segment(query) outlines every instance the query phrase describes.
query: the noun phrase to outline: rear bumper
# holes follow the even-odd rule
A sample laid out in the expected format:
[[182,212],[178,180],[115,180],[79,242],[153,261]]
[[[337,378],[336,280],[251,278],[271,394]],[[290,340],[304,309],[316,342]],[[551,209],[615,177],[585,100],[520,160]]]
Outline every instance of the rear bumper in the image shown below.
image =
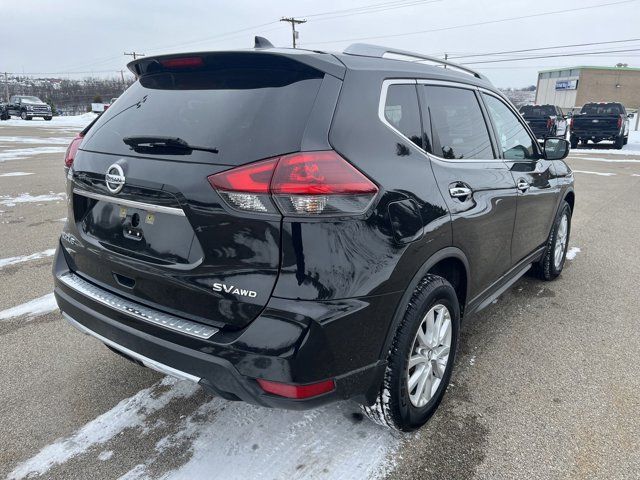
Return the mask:
[[575,137],[582,139],[591,139],[610,140],[614,140],[620,136],[620,131],[602,130],[593,130],[583,131],[574,129],[571,134]]
[[[263,406],[292,409],[306,409],[339,400],[351,398],[361,403],[371,403],[377,393],[385,367],[379,353],[384,338],[372,329],[363,333],[364,340],[369,342],[366,348],[357,349],[358,339],[348,339],[353,326],[380,314],[383,305],[392,303],[389,296],[328,302],[304,302],[273,298],[260,316],[243,329],[228,332],[221,330],[207,339],[198,338],[148,322],[102,303],[72,288],[59,279],[70,272],[64,251],[59,247],[54,261],[55,296],[64,317],[79,330],[94,337],[130,360],[170,375],[196,382],[218,395],[231,400],[239,400]],[[302,385],[333,379],[336,387],[333,391],[307,399],[291,399],[265,393],[258,385],[257,378],[278,382]]]

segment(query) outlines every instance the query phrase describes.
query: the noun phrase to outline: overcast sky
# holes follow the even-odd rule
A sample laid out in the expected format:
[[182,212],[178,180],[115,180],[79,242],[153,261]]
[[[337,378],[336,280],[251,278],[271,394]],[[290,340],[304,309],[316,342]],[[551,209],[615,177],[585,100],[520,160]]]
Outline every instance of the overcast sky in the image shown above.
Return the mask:
[[[265,36],[277,46],[291,46],[290,25],[276,21],[283,16],[296,16],[309,19],[306,24],[299,26],[301,48],[339,51],[355,41],[380,44],[440,56],[446,51],[450,56],[640,38],[640,0],[548,0],[529,1],[521,0],[394,0],[358,0],[351,2],[332,0],[258,1],[113,0],[0,0],[0,72],[50,73],[59,72],[79,72],[73,78],[91,75],[113,76],[131,59],[122,54],[133,50],[149,54],[186,51],[246,48],[252,46],[254,33]],[[515,54],[508,57],[565,53],[569,51],[620,50],[639,49],[635,52],[608,53],[604,55],[526,60],[514,62],[472,65],[484,73],[499,87],[535,85],[538,70],[560,66],[585,65],[614,65],[619,62],[640,67],[640,41]],[[385,3],[376,11],[358,15],[361,10],[318,15],[338,10],[352,9]],[[560,11],[567,12],[475,26],[471,24]],[[460,59],[467,62],[499,58],[495,56]],[[589,9],[583,7],[614,3],[618,4]]]

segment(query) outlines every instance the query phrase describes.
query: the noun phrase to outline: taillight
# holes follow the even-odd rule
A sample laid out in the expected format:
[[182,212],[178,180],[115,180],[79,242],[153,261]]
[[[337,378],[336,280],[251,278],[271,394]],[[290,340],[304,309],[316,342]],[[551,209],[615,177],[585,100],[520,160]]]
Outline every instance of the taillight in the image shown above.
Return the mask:
[[65,156],[65,166],[68,168],[72,166],[74,160],[80,145],[83,139],[84,135],[83,133],[79,133],[73,139],[69,145],[66,151]]
[[621,114],[618,118],[617,127],[618,129],[622,127],[623,119],[623,115]]
[[256,380],[264,392],[288,398],[299,399],[309,398],[333,391],[335,388],[335,382],[332,380],[327,380],[317,383],[305,385],[294,385],[277,382],[269,381],[261,379]]
[[379,190],[376,185],[334,151],[316,151],[295,153],[258,162],[207,177],[209,181],[232,208],[259,213],[272,213],[276,211],[275,204],[283,215],[304,216],[354,214],[364,213]]
[[553,118],[548,118],[547,123],[547,128],[550,129],[552,128],[555,122],[555,119]]

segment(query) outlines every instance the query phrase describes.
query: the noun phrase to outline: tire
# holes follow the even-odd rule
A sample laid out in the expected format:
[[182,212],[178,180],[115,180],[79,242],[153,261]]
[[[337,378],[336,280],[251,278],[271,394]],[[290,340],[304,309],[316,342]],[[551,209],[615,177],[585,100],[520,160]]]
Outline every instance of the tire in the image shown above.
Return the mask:
[[623,145],[627,145],[628,143],[628,136],[625,136],[623,141]]
[[23,120],[29,120],[29,117],[28,117],[26,112],[24,111],[22,112],[21,112],[20,116],[22,119]]
[[[454,289],[448,281],[439,276],[427,274],[414,292],[395,334],[388,357],[383,383],[374,404],[362,407],[364,414],[378,424],[397,430],[406,432],[414,430],[423,426],[435,412],[445,393],[451,377],[458,340],[460,319],[460,306]],[[433,387],[423,397],[417,392],[421,384],[426,386],[428,380]],[[432,332],[440,331],[437,342],[433,342],[426,325],[434,326]],[[419,379],[410,390],[409,386],[410,372]],[[409,367],[410,356],[420,363]],[[441,328],[435,327],[439,322],[442,327],[448,323],[448,327]],[[421,375],[420,371],[425,372],[427,377]],[[448,340],[449,346],[447,351],[445,347]],[[425,362],[419,362],[421,358],[425,358]],[[438,345],[426,347],[422,345]],[[417,335],[420,328],[421,335]]]
[[624,142],[624,137],[625,136],[621,135],[617,137],[616,138],[614,142],[614,148],[619,150],[622,149],[625,143]]
[[52,117],[50,116],[46,116],[44,117],[43,117],[45,121],[51,121],[52,119]]
[[[583,139],[582,138],[581,143],[583,146],[587,146],[589,141],[588,139]],[[596,141],[593,142],[596,143]]]
[[[553,280],[561,274],[566,258],[567,249],[570,236],[572,211],[570,205],[564,200],[554,222],[551,233],[549,237],[543,257],[536,266],[539,276],[542,280],[549,281]],[[562,245],[559,254],[557,250],[559,242]],[[563,218],[566,218],[566,225],[562,228]]]
[[570,138],[570,145],[572,149],[573,149],[577,148],[579,139],[576,137],[572,135]]

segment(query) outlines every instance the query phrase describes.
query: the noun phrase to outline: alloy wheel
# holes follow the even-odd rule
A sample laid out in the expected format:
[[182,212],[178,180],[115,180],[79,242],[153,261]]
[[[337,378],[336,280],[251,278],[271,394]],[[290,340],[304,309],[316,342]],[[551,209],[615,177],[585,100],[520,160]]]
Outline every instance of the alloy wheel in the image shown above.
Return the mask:
[[411,403],[416,407],[424,407],[433,397],[437,391],[447,367],[452,338],[452,328],[451,315],[447,307],[441,304],[437,304],[430,309],[423,318],[415,336],[409,358],[407,373],[407,384]]
[[554,268],[559,269],[562,262],[563,256],[566,249],[568,234],[568,218],[566,214],[563,214],[560,223],[558,227],[554,249]]

